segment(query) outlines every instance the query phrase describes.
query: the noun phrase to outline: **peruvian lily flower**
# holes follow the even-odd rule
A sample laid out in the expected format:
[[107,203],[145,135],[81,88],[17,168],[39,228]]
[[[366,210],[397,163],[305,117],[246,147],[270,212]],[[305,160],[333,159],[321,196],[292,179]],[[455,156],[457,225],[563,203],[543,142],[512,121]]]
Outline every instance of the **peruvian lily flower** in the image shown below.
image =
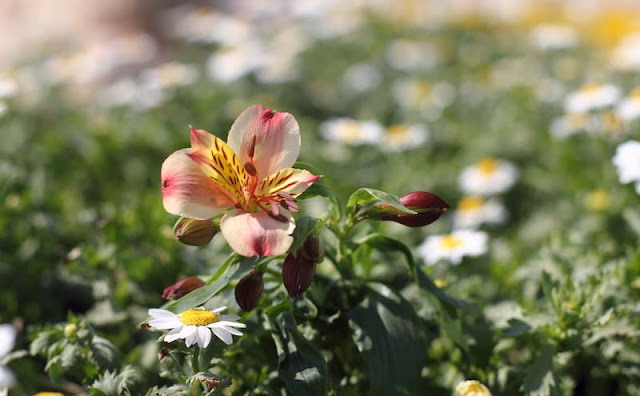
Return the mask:
[[174,152],[163,163],[161,173],[164,208],[170,213],[190,218],[203,220],[213,218],[229,208],[234,208],[223,215],[220,225],[221,232],[234,251],[243,256],[275,256],[285,253],[291,245],[295,222],[290,212],[299,210],[294,200],[320,177],[305,170],[291,168],[299,155],[300,147],[300,136],[298,123],[291,114],[275,111],[260,105],[255,105],[245,110],[236,120],[229,131],[227,143],[203,130],[191,129],[191,147]]

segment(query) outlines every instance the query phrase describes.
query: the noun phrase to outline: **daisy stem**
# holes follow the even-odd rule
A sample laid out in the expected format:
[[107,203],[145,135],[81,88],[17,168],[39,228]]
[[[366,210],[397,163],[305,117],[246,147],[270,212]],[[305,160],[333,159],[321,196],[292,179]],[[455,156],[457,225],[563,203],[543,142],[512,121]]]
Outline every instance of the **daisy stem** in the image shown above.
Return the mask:
[[198,345],[194,345],[193,352],[192,351],[191,361],[193,374],[195,374],[201,371],[200,368],[199,357],[200,353],[200,349]]

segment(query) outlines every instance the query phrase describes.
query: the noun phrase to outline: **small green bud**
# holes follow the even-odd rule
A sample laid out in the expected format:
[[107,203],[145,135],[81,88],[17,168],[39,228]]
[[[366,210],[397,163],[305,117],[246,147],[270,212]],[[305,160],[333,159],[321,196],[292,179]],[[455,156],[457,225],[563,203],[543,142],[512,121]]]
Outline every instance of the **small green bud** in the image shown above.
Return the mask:
[[183,217],[177,221],[174,227],[174,232],[179,241],[186,245],[195,246],[201,246],[210,242],[215,234],[219,233],[219,227],[211,220],[198,220]]

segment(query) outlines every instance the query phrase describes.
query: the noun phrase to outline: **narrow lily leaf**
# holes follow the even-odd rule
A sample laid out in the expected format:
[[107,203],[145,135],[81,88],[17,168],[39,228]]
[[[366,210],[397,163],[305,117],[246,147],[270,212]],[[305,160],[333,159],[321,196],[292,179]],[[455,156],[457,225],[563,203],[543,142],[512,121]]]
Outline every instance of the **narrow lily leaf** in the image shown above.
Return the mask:
[[384,204],[388,205],[393,214],[398,214],[402,213],[409,214],[415,214],[418,213],[404,206],[397,196],[379,190],[368,188],[360,188],[351,195],[348,201],[347,210],[353,210],[359,212],[365,211],[367,209]]
[[321,220],[316,218],[307,216],[302,216],[296,223],[296,227],[293,233],[293,242],[290,251],[295,253],[299,248],[301,248],[308,236],[313,233],[316,228],[321,224]]
[[417,273],[414,259],[410,249],[403,243],[395,239],[379,234],[372,234],[357,242],[360,244],[366,244],[380,251],[393,250],[400,252],[405,256],[412,277],[417,281]]
[[406,395],[419,394],[418,385],[427,347],[427,340],[417,316],[410,303],[398,294],[382,284],[370,284],[365,297],[361,304],[352,310],[349,315],[349,324],[352,330],[352,337],[363,358],[371,383],[371,391],[373,395]]
[[328,391],[328,382],[326,362],[319,350],[298,331],[291,310],[280,315],[276,321],[268,321],[276,347],[278,358],[278,373],[290,394],[295,395],[326,395]]
[[231,281],[239,279],[259,262],[260,257],[246,257],[234,261],[229,264],[224,272],[217,280],[191,292],[180,299],[168,302],[162,308],[178,313],[194,307],[200,306],[205,303],[228,285]]

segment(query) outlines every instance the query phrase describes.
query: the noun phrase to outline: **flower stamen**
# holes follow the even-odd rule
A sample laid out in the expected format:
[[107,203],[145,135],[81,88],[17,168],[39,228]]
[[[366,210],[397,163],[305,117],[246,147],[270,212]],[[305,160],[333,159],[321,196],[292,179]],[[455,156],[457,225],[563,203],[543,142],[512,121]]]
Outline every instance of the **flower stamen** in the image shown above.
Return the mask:
[[179,321],[186,325],[205,326],[214,323],[218,321],[218,315],[215,313],[207,310],[201,309],[191,309],[186,311],[179,315]]

